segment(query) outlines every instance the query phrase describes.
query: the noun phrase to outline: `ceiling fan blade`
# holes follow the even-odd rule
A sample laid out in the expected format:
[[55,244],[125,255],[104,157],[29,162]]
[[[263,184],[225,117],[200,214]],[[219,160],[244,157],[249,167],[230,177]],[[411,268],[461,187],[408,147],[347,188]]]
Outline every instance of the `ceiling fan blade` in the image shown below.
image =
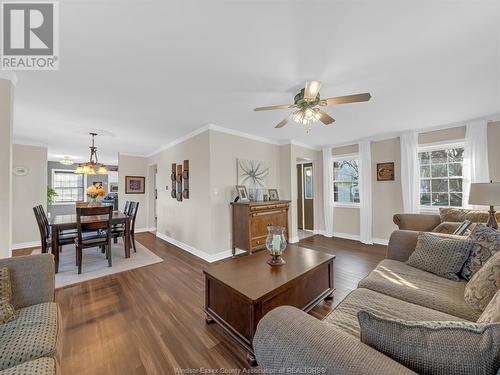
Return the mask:
[[319,121],[326,125],[332,124],[334,121],[335,123],[335,119],[330,116],[330,115],[323,111],[319,110],[318,112],[320,115]]
[[345,104],[358,102],[362,102],[370,100],[371,96],[370,93],[361,93],[363,94],[358,94],[343,96],[336,97],[325,99],[326,104],[329,105]]
[[307,81],[305,84],[304,95],[304,99],[315,100],[320,90],[321,86],[321,82],[317,81]]
[[262,111],[271,110],[282,109],[286,109],[291,108],[295,106],[294,104],[288,104],[286,105],[279,105],[263,107],[259,107],[254,109],[254,111]]
[[288,119],[288,117],[287,117],[284,119],[279,123],[274,127],[276,128],[280,128],[284,127],[287,123]]

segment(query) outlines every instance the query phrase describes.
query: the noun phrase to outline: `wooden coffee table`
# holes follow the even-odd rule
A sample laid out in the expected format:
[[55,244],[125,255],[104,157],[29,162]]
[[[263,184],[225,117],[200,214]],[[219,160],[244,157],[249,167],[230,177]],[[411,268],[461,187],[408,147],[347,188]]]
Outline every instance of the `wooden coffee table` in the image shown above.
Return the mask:
[[267,312],[279,306],[290,305],[307,312],[324,299],[333,299],[334,285],[334,262],[335,256],[305,248],[294,246],[288,246],[283,256],[287,264],[272,267],[266,263],[270,253],[263,251],[253,255],[232,259],[217,265],[211,266],[205,271],[205,301],[206,323],[215,322],[219,324],[248,351],[248,358],[251,365],[256,365],[252,344],[253,338],[259,321]]

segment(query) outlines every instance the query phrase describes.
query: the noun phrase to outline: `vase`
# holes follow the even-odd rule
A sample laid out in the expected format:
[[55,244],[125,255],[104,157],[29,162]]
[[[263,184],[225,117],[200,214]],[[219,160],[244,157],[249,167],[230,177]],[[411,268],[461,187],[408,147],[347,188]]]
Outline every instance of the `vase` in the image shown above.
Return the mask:
[[273,266],[278,266],[282,265],[286,263],[282,256],[287,244],[285,236],[285,228],[278,226],[271,226],[271,225],[267,227],[268,233],[266,240],[266,247],[270,253],[271,257],[267,262],[269,264]]
[[88,202],[88,207],[92,207],[96,205],[97,197],[88,197],[90,198]]

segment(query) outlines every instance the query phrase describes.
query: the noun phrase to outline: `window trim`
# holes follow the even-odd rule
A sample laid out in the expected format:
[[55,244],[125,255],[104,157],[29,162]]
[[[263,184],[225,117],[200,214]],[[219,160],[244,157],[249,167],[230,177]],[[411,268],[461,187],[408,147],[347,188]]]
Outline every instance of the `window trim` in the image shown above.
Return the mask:
[[[51,177],[52,175],[51,182],[51,188],[55,190],[54,185],[55,176],[56,172],[63,172],[70,173],[73,171],[70,169],[59,169],[55,168],[51,170]],[[69,202],[57,202],[55,201],[52,205],[56,206],[69,205],[75,205],[77,201]],[[84,195],[83,199],[85,200],[85,187],[87,184],[87,176],[83,174],[83,191]]]
[[[443,142],[435,142],[423,144],[419,144],[417,147],[417,158],[419,178],[418,181],[418,190],[420,195],[420,185],[421,181],[420,172],[420,163],[418,154],[421,152],[429,152],[453,148],[464,148],[465,153],[465,139],[456,140]],[[434,206],[420,205],[419,203],[419,213],[425,213],[434,214],[439,212],[440,208],[459,208],[455,206]],[[462,200],[462,208],[464,207],[464,203]],[[462,175],[462,181],[463,179],[463,173]],[[463,167],[463,161],[462,164]],[[420,203],[420,197],[419,200]]]
[[[332,166],[331,164],[332,172],[332,176],[334,177],[335,176],[334,167],[334,163],[336,162],[356,159],[359,163],[360,159],[359,153],[350,153],[352,154],[334,155],[332,158]],[[360,202],[337,202],[333,201],[333,207],[344,208],[360,208]],[[335,179],[333,179],[332,186],[334,189]],[[361,186],[359,184],[359,176],[358,179],[358,185],[361,190]],[[332,192],[333,196],[333,200],[334,199],[334,195]]]

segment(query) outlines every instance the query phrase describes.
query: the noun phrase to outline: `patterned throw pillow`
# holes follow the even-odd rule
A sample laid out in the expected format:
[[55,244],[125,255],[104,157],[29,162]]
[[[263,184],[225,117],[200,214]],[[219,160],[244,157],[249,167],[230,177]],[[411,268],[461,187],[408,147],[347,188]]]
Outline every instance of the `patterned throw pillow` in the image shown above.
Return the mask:
[[496,293],[479,318],[477,323],[489,324],[490,323],[500,323],[500,288]]
[[439,235],[422,232],[418,236],[416,248],[409,258],[406,263],[411,266],[449,279],[458,281],[459,277],[457,275],[461,270],[471,251],[473,242],[458,236],[449,236]]
[[464,300],[474,309],[482,312],[484,310],[495,294],[500,288],[500,252],[498,252],[488,259],[488,260],[472,277],[465,287]]
[[3,266],[0,270],[0,324],[3,324],[15,319],[16,317],[16,313],[13,307],[10,302],[12,295],[10,276],[9,270]]
[[497,231],[482,224],[478,224],[474,229],[469,238],[471,240],[475,242],[469,258],[465,264],[461,273],[462,277],[468,280],[482,267],[491,256],[500,251],[500,231]]
[[419,374],[463,375],[496,374],[500,364],[500,324],[480,324],[469,322],[447,321],[428,321],[416,322],[382,318],[361,310],[358,314],[358,319],[360,326],[360,337],[361,341]]

